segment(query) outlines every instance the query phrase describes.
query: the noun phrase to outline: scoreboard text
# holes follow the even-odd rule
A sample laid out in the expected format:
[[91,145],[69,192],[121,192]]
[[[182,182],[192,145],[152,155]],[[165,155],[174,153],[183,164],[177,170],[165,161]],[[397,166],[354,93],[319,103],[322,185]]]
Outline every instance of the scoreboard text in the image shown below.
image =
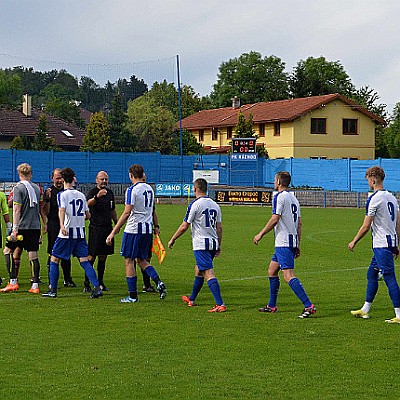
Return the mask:
[[215,192],[215,201],[219,202],[234,203],[247,203],[254,204],[258,203],[265,204],[272,204],[272,191],[250,190],[241,191],[233,190],[219,190]]
[[233,138],[232,143],[232,153],[256,153],[256,139],[254,138]]

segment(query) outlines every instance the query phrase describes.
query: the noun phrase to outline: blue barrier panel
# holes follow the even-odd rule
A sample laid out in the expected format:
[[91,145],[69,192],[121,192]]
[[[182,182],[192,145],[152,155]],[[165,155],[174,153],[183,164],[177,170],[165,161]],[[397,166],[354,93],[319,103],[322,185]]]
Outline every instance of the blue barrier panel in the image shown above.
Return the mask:
[[171,182],[182,183],[193,183],[193,169],[204,170],[219,170],[219,183],[233,186],[272,187],[275,174],[280,171],[286,170],[292,174],[292,186],[297,187],[318,187],[328,190],[363,192],[369,191],[365,178],[365,170],[374,165],[381,165],[386,171],[385,187],[394,192],[400,192],[400,159],[359,160],[339,159],[335,160],[315,159],[276,159],[272,160],[260,158],[256,161],[231,161],[229,155],[195,155],[191,156],[165,155],[158,153],[107,153],[36,151],[14,150],[0,150],[0,181],[13,182],[18,181],[17,166],[25,161],[33,167],[33,181],[42,183],[49,182],[52,170],[57,167],[63,168],[68,166],[75,170],[79,183],[94,183],[98,171],[103,170],[108,172],[111,183],[130,184],[128,170],[131,165],[136,163],[144,166],[148,182],[167,183]]

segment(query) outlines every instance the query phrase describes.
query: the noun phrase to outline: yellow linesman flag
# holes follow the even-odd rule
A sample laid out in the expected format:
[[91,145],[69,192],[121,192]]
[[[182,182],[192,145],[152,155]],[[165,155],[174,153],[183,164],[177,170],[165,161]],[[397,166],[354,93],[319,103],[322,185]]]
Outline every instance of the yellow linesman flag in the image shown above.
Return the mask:
[[162,263],[166,255],[166,251],[163,245],[159,236],[160,235],[155,235],[153,242],[152,251],[157,257],[160,264]]

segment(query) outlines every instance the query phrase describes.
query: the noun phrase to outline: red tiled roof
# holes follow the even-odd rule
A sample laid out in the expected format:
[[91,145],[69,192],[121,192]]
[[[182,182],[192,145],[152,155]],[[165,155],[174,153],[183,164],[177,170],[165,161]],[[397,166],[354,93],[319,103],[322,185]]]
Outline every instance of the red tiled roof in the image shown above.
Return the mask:
[[[0,142],[3,138],[11,141],[14,137],[27,135],[31,137],[35,136],[38,127],[39,117],[43,112],[47,118],[48,136],[54,138],[56,145],[66,150],[78,150],[81,145],[82,147],[82,140],[86,131],[61,119],[33,108],[31,117],[25,116],[21,111],[4,108],[0,108]],[[67,135],[61,131],[69,132],[72,136]]]
[[230,107],[208,110],[203,110],[182,120],[182,127],[185,129],[201,129],[213,127],[232,126],[236,125],[240,110],[247,119],[251,112],[255,123],[279,122],[292,121],[309,112],[337,99],[358,110],[380,124],[386,124],[385,120],[363,108],[340,94],[329,94],[327,95],[268,102],[261,102],[252,104],[244,105],[239,108],[234,108]]

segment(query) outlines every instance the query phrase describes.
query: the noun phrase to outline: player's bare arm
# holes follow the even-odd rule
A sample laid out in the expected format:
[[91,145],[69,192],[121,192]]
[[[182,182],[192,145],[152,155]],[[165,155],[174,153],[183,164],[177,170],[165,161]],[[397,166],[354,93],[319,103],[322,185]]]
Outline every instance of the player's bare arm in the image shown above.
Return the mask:
[[125,224],[133,208],[133,206],[131,205],[125,204],[125,208],[118,221],[111,232],[109,236],[107,237],[106,242],[109,246],[110,244],[111,246],[112,240],[116,234],[120,232],[121,227]]
[[171,250],[176,240],[177,239],[185,233],[188,229],[190,225],[190,224],[184,221],[179,227],[172,237],[168,243],[168,246]]
[[255,236],[253,240],[254,244],[258,245],[258,242],[268,233],[276,226],[279,221],[280,217],[281,216],[277,214],[273,214],[263,229]]
[[353,239],[348,245],[348,250],[353,251],[356,245],[368,232],[370,230],[373,219],[373,217],[369,216],[365,216],[364,221],[362,225],[357,233]]
[[64,236],[68,236],[68,233],[64,225],[65,217],[65,208],[59,208],[59,212],[60,228],[61,231]]

